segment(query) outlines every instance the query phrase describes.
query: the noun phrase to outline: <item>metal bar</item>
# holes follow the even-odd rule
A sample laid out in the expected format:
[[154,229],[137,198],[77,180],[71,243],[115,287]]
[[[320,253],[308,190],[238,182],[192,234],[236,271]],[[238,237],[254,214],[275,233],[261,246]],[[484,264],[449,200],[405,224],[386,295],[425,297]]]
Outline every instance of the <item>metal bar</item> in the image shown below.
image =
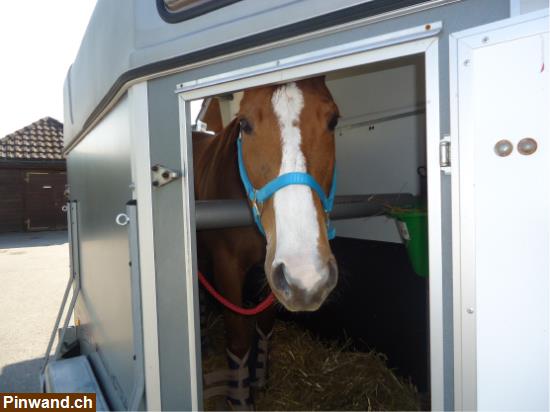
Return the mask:
[[70,275],[67,283],[59,310],[50,337],[45,354],[44,361],[40,374],[40,379],[42,381],[46,367],[49,362],[51,350],[54,342],[57,330],[63,314],[70,290],[74,280],[73,258],[72,239],[72,215],[71,202],[67,202],[67,209],[68,233],[68,238],[70,250]]
[[71,202],[70,205],[71,210],[70,214],[71,222],[71,239],[72,261],[73,266],[71,275],[74,285],[72,298],[62,327],[54,357],[55,361],[61,357],[61,351],[67,328],[79,294],[80,288],[79,242],[78,225],[78,202]]
[[74,309],[79,292],[79,285],[77,285],[73,291],[73,293],[69,308],[65,317],[64,323],[61,331],[56,349],[54,359],[57,360],[61,358],[61,350],[65,336],[71,316],[72,312]]
[[77,291],[80,287],[80,248],[78,218],[78,211],[79,207],[77,201],[73,201],[71,204],[71,218],[72,222],[71,231],[71,241],[72,267],[72,275],[75,279],[77,286]]
[[70,275],[63,297],[61,305],[59,309],[53,329],[46,349],[44,362],[41,371],[41,378],[45,371],[47,365],[49,361],[51,349],[55,340],[56,333],[58,329],[61,318],[63,314],[70,290],[73,283],[74,278]]
[[412,194],[406,193],[391,193],[389,194],[355,195],[339,196],[336,197],[334,207],[330,216],[332,220],[341,220],[382,215],[386,213],[390,207],[400,207],[411,206],[415,204],[416,198]]
[[[248,202],[244,199],[232,199],[228,200],[195,201],[195,217],[197,230],[217,229],[226,228],[248,226],[253,225],[254,223]],[[332,220],[349,219],[380,215],[384,214],[389,206],[401,207],[413,205],[416,199],[412,194],[404,193],[395,193],[391,194],[381,194],[337,196],[331,216]]]
[[129,237],[129,245],[131,268],[131,283],[133,330],[133,338],[135,362],[135,368],[134,385],[129,404],[129,411],[137,411],[143,398],[145,387],[144,355],[143,350],[143,338],[142,315],[140,278],[138,225],[137,214],[137,206],[134,201],[127,204],[127,213],[129,217],[128,233]]

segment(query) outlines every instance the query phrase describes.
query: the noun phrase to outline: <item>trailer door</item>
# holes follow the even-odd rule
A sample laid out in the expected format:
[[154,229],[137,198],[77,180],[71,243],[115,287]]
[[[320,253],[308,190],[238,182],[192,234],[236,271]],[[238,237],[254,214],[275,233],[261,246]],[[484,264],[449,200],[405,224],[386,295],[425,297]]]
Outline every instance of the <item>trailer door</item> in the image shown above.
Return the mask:
[[457,410],[549,410],[549,355],[550,297],[549,293],[550,211],[549,61],[548,14],[544,10],[451,35],[450,46],[453,188],[453,248],[455,347],[455,405]]

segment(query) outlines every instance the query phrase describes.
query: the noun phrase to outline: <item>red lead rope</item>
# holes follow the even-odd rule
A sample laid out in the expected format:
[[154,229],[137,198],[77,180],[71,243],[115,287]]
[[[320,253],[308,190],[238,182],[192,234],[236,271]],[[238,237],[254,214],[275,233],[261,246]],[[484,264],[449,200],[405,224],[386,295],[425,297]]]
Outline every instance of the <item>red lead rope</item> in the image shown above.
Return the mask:
[[258,305],[256,307],[248,309],[242,308],[232,303],[228,300],[219,294],[200,271],[197,271],[199,280],[200,282],[210,294],[224,306],[234,312],[238,314],[243,315],[250,316],[258,314],[264,311],[268,308],[275,302],[275,298],[272,291],[267,298]]

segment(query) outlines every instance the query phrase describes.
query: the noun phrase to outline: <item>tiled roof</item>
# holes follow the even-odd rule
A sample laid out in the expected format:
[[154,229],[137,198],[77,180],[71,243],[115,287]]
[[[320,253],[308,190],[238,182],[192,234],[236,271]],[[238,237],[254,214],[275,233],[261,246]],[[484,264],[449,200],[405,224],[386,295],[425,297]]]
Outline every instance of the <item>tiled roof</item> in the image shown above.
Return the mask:
[[63,160],[63,124],[56,120],[50,117],[45,117],[23,128],[0,139],[0,160]]

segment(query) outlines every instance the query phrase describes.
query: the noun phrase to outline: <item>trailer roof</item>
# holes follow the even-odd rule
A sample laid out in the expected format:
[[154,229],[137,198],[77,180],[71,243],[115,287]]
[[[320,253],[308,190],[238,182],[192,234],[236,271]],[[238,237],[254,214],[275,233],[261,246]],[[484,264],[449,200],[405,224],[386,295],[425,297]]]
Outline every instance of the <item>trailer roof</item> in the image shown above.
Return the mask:
[[64,144],[66,148],[90,126],[128,82],[196,62],[330,26],[434,0],[238,0],[221,1],[225,6],[197,15],[171,14],[164,9],[164,0],[98,0],[76,58],[66,77],[64,91]]

